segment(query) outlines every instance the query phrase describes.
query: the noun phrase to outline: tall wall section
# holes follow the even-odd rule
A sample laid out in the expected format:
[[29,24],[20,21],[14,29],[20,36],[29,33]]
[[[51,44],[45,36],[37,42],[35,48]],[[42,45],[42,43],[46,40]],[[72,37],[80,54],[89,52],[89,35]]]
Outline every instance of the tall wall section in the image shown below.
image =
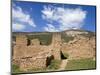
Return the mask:
[[59,60],[61,60],[61,53],[60,55],[61,49],[60,51],[61,47],[61,37],[60,33],[54,33],[52,37],[52,44],[53,48],[52,53],[54,57],[54,59]]

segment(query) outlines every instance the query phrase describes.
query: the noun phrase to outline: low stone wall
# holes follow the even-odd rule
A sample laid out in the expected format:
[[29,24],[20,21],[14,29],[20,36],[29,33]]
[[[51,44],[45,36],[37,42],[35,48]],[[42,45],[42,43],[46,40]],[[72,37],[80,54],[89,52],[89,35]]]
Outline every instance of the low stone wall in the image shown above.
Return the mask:
[[38,58],[40,57],[36,58],[32,59],[34,58],[27,58],[21,59],[20,66],[20,70],[25,71],[29,70],[34,69],[46,68],[46,58],[44,57],[45,58],[42,57]]

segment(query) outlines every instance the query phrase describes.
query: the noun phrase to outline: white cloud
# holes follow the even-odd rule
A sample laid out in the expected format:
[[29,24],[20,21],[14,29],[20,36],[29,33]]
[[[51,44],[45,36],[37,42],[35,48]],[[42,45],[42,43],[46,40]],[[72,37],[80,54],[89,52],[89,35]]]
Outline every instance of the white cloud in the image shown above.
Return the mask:
[[[13,26],[16,21],[19,23],[20,23],[21,26],[24,25],[23,27],[25,28],[25,25],[24,24],[34,27],[36,27],[36,26],[33,19],[32,19],[30,14],[28,14],[24,13],[24,12],[21,7],[14,5],[13,6],[12,10],[12,14]],[[12,28],[15,29],[17,28]],[[18,27],[17,29],[19,30]],[[19,24],[18,23],[18,25],[19,25]]]
[[41,12],[45,15],[43,15],[44,20],[46,18],[47,19],[51,19],[53,16],[54,11],[53,11],[51,7],[48,7],[44,6],[44,10]]
[[[44,9],[42,11],[42,16],[44,20],[46,20],[53,25],[53,22],[57,22],[58,24],[58,28],[54,29],[56,30],[63,31],[61,30],[75,29],[79,29],[83,26],[85,18],[86,18],[87,12],[83,10],[80,8],[69,8],[55,7],[51,6],[53,7],[45,6],[44,5]],[[54,26],[55,28],[55,25]]]
[[45,26],[44,29],[44,30],[50,32],[54,32],[59,31],[51,24],[47,24],[46,28]]
[[24,29],[25,27],[25,26],[21,24],[15,23],[15,25],[14,23],[12,27],[16,32],[16,30],[19,31]]

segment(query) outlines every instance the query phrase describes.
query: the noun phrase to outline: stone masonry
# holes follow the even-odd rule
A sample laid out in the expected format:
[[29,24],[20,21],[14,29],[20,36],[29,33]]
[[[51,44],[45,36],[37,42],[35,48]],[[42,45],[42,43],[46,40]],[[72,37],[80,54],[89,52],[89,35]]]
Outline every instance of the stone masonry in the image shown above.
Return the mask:
[[91,38],[90,39],[82,36],[78,36],[73,39],[75,40],[70,41],[67,43],[62,44],[62,48],[61,48],[63,53],[67,53],[69,55],[69,59],[74,59],[87,58],[94,58],[95,56],[95,39]]
[[75,37],[74,40],[70,41],[67,43],[62,43],[61,34],[56,32],[54,34],[53,32],[52,39],[51,41],[53,42],[49,45],[41,45],[39,39],[34,39],[30,40],[24,35],[17,35],[16,38],[15,45],[13,47],[13,63],[18,64],[20,68],[20,70],[26,71],[30,69],[37,68],[35,69],[40,68],[45,68],[50,64],[51,60],[55,59],[56,60],[61,60],[61,51],[64,55],[65,53],[69,55],[68,59],[73,59],[88,58],[94,58],[95,56],[95,37],[91,38],[88,38],[80,36]]
[[61,60],[61,54],[60,56],[61,48],[61,35],[59,33],[55,33],[52,37],[52,44],[51,44],[53,47],[53,51],[54,59],[59,60]]
[[58,33],[55,33],[55,35],[53,35],[52,42],[52,44],[48,46],[42,45],[40,45],[40,41],[38,39],[34,39],[30,40],[30,44],[28,44],[28,38],[24,35],[16,36],[16,45],[14,45],[13,57],[13,61],[14,63],[18,62],[17,63],[20,67],[21,70],[27,71],[28,69],[37,68],[46,68],[48,64],[49,62],[50,64],[50,59],[48,63],[48,61],[47,57],[48,58],[52,59],[49,57],[53,56],[53,58],[57,60],[61,60],[60,49],[61,45],[60,47],[61,41],[61,35],[60,37]]

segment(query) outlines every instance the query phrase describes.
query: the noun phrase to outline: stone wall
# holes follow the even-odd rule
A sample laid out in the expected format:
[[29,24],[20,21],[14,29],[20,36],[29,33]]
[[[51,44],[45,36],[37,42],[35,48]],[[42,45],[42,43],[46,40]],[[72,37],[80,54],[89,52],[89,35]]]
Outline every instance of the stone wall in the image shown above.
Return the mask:
[[13,52],[13,59],[19,59],[25,56],[26,56],[28,48],[27,46],[15,45],[13,49],[14,49]]
[[18,64],[20,66],[20,70],[24,71],[22,70],[27,71],[28,69],[32,69],[37,68],[35,69],[40,68],[45,68],[46,67],[48,63],[47,58],[50,58],[52,55],[51,48],[52,50],[51,44],[50,46],[40,45],[40,41],[37,39],[30,40],[30,44],[28,44],[28,40],[26,36],[23,36],[19,35],[21,36],[16,36],[16,45],[14,45],[13,50],[13,63]]
[[[16,36],[16,40],[15,44],[13,48],[13,62],[20,65],[20,69],[23,70],[27,71],[28,69],[37,68],[43,68],[47,67],[48,61],[46,60],[52,56],[54,59],[58,60],[61,60],[61,51],[64,54],[65,53],[69,55],[68,59],[73,59],[88,58],[94,58],[95,56],[95,48],[96,50],[95,43],[95,37],[90,38],[86,37],[88,38],[81,36],[77,36],[73,39],[75,40],[70,41],[67,43],[62,43],[61,34],[59,33],[54,33],[52,37],[52,42],[51,44],[47,46],[48,45],[40,45],[41,42],[37,39],[34,39],[30,40],[25,36],[24,35]],[[49,62],[51,60],[50,58]]]
[[16,45],[20,45],[24,46],[27,45],[27,37],[24,35],[17,35],[16,38]]
[[52,39],[52,44],[48,45],[50,46],[40,45],[40,41],[38,39],[34,39],[30,40],[30,45],[28,45],[28,41],[26,40],[28,40],[26,36],[20,35],[21,36],[16,36],[16,45],[12,48],[14,49],[14,53],[13,56],[14,54],[14,59],[17,58],[21,58],[27,56],[28,57],[29,56],[33,56],[31,55],[36,54],[42,51],[47,51],[51,52],[51,53],[54,57],[55,59],[59,59],[60,61],[61,57],[60,53],[61,43],[61,35],[58,33],[54,33]]
[[69,55],[69,59],[74,59],[87,58],[91,58],[95,57],[95,46],[94,48],[95,43],[95,39],[90,40],[89,38],[78,36],[80,37],[77,37],[73,40],[67,43],[63,44],[61,49],[63,53],[67,53]]
[[31,41],[31,45],[40,45],[40,41],[37,39],[32,39]]
[[33,69],[37,69],[46,68],[46,57],[41,57],[35,58],[36,57],[32,58],[25,58],[21,60],[20,65],[20,70],[25,71]]
[[61,34],[57,33],[54,33],[52,37],[52,44],[51,44],[53,48],[52,50],[52,54],[54,57],[54,59],[59,60],[61,60],[61,53],[60,55],[61,49],[60,51],[61,47],[61,43],[62,45],[61,40]]

